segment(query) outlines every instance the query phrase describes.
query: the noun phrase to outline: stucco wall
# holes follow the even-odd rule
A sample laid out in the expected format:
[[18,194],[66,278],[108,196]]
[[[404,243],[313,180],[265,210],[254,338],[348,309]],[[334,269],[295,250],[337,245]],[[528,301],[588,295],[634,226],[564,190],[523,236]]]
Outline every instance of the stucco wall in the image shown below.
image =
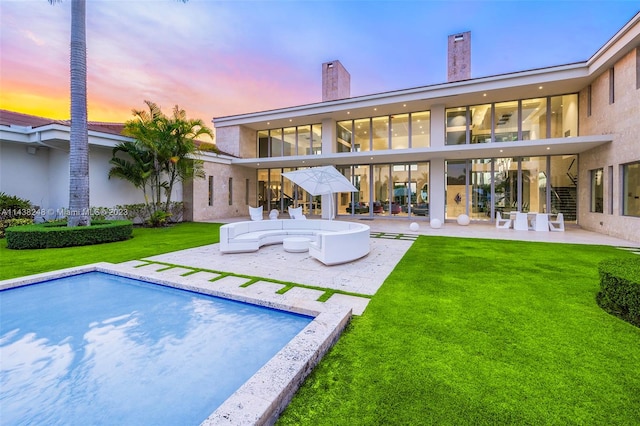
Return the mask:
[[[610,75],[608,71],[598,76],[591,86],[591,116],[587,116],[588,88],[583,89],[580,93],[580,135],[614,134],[614,142],[580,154],[579,159],[579,187],[578,222],[583,228],[634,241],[640,241],[640,218],[621,215],[622,202],[621,198],[622,182],[621,165],[640,160],[640,89],[637,88],[636,48],[614,65],[615,103],[609,104],[609,87]],[[590,170],[604,168],[604,213],[590,213]],[[613,192],[610,191],[609,165],[613,167]],[[612,200],[613,212],[608,211]]]
[[[39,146],[34,154],[29,154],[24,144],[3,142],[0,146],[0,191],[27,199],[43,209],[52,210],[55,216],[59,210],[68,208],[69,176],[68,151]],[[90,179],[90,207],[113,207],[117,205],[140,203],[145,202],[142,192],[127,181],[115,178],[109,179],[108,172],[110,168],[111,148],[105,147],[91,146],[89,167]],[[182,201],[182,186],[177,184],[172,196],[172,201]]]

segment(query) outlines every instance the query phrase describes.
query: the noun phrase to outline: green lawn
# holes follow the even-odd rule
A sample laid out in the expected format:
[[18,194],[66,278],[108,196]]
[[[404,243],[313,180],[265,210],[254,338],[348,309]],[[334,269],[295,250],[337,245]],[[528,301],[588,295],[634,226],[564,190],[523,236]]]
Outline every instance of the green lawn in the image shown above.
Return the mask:
[[220,224],[200,223],[182,223],[171,227],[161,228],[135,228],[132,239],[120,242],[90,246],[51,249],[27,250],[10,250],[6,248],[6,239],[0,239],[0,280],[65,268],[99,262],[105,262],[118,263],[173,251],[215,243],[219,242],[219,230]]
[[[449,425],[542,424],[640,425],[640,330],[602,311],[594,302],[599,283],[596,263],[609,257],[638,256],[611,247],[420,236],[374,297],[362,317],[355,317],[341,338],[308,378],[278,423],[284,425],[401,425],[444,424]],[[219,224],[187,223],[164,229],[136,229],[132,240],[96,246],[42,250],[8,251],[4,239],[0,243],[0,280],[100,261],[119,262],[217,242]]]
[[637,256],[611,247],[536,243],[439,237],[420,237],[378,291],[362,317],[355,317],[345,333],[307,380],[279,421],[283,425],[399,425],[444,424],[448,425],[543,424],[640,425],[640,330],[602,311],[594,302],[598,286],[597,262],[608,257]]

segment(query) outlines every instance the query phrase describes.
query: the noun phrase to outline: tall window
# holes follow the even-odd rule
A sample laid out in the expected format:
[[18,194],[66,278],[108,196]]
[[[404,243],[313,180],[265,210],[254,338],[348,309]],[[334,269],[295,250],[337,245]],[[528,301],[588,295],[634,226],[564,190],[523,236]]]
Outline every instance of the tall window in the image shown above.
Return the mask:
[[513,101],[511,102],[495,103],[494,125],[495,141],[499,142],[508,141],[515,141],[519,139],[518,134],[518,125],[519,121],[518,106],[518,101]]
[[573,137],[578,136],[577,128],[578,118],[578,98],[576,94],[572,94],[570,95],[566,95],[551,97],[550,105],[551,111],[550,134],[551,138]]
[[609,73],[609,104],[613,104],[615,101],[615,75],[614,68],[610,68]]
[[430,146],[430,111],[425,112],[411,113],[411,145],[413,148],[428,147]]
[[591,170],[591,201],[590,212],[603,213],[603,208],[604,202],[603,196],[604,192],[603,188],[603,168]]
[[214,177],[209,175],[208,180],[208,204],[209,206],[213,206],[214,194]]
[[350,120],[338,122],[336,127],[337,131],[336,141],[337,143],[336,152],[350,152],[352,149],[352,143],[353,135],[352,126],[353,122]]
[[231,177],[229,177],[228,182],[228,205],[233,205],[233,196],[232,198],[233,190],[232,191],[233,178]]
[[399,114],[397,115],[391,115],[391,128],[390,132],[391,140],[391,149],[405,149],[409,148],[409,114]]
[[470,106],[470,137],[471,143],[481,143],[490,142],[492,139],[492,109],[491,104],[483,104],[483,105]]
[[640,162],[637,162],[623,165],[622,169],[623,175],[623,215],[640,217]]
[[521,122],[522,134],[522,140],[535,140],[547,138],[547,98],[538,98],[534,99],[523,100],[521,109],[522,113]]
[[450,108],[446,110],[446,145],[455,145],[466,144],[467,115],[467,111],[466,107]]

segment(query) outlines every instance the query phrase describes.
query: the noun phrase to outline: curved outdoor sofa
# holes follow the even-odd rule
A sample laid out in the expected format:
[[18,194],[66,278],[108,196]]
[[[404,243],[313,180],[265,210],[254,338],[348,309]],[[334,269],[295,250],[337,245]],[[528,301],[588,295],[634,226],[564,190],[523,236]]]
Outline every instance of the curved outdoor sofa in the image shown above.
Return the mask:
[[246,221],[226,224],[220,227],[220,243],[219,248],[222,253],[256,252],[261,246],[265,245],[282,243],[285,238],[305,236],[309,237],[309,254],[326,265],[334,265],[352,261],[367,255],[370,250],[370,227],[364,224],[340,221],[280,219],[280,220]]

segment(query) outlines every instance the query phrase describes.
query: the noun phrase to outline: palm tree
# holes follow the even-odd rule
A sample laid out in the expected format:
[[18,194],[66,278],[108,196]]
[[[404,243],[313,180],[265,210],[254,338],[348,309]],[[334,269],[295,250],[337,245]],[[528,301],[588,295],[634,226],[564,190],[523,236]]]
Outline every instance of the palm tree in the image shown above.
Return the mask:
[[[68,226],[90,226],[89,167],[88,131],[87,124],[87,71],[86,58],[87,54],[86,47],[86,0],[71,0],[71,34],[70,57],[71,116],[69,166],[70,173],[69,196],[69,207]],[[62,0],[48,0],[50,4],[55,4]],[[189,0],[178,0],[185,3]]]
[[[149,184],[151,188],[152,200],[150,213],[151,217],[163,211],[168,214],[170,210],[172,191],[176,183],[191,178],[204,178],[203,162],[195,158],[201,151],[212,149],[197,143],[196,138],[205,135],[213,136],[212,131],[199,119],[188,119],[185,111],[175,106],[171,117],[165,116],[157,105],[150,101],[145,101],[148,110],[133,110],[134,119],[126,122],[123,134],[134,138],[133,146],[120,150],[129,153],[135,163],[141,161],[150,167]],[[115,156],[118,151],[114,150],[114,157],[111,162],[117,167],[113,174],[131,181],[134,185],[142,183],[137,179],[139,170],[134,170],[133,179],[129,173],[131,169],[122,170],[123,160]],[[160,203],[161,193],[164,188],[166,196],[164,207],[160,209]],[[143,151],[147,156],[142,156]]]
[[192,178],[205,178],[202,160],[193,159],[194,155],[200,153],[201,150],[196,143],[196,139],[201,136],[206,135],[213,137],[212,131],[206,127],[201,119],[188,119],[185,110],[180,109],[176,104],[173,110],[173,116],[167,120],[168,126],[168,135],[171,142],[168,146],[169,150],[168,155],[168,160],[164,165],[164,170],[168,175],[168,184],[166,190],[167,197],[164,211],[169,212],[172,191],[175,183],[179,182]]
[[[151,152],[142,148],[135,142],[128,141],[118,144],[112,151],[113,157],[109,162],[113,165],[108,174],[109,178],[115,177],[129,181],[137,188],[142,189],[145,201],[145,206],[150,216],[151,213],[147,191],[150,179],[154,173],[153,162],[153,156]],[[126,154],[131,160],[118,156],[120,152]],[[153,200],[153,205],[157,204],[156,200]],[[154,193],[152,190],[152,197]]]

